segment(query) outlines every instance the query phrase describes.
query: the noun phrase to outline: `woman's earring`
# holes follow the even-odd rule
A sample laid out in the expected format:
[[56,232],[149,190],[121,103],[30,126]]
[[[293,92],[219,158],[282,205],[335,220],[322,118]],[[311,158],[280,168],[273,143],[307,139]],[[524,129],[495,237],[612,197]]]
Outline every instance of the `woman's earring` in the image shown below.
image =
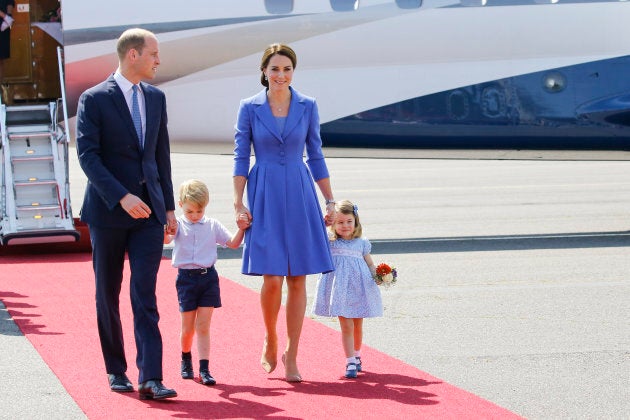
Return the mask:
[[267,80],[268,80],[267,76],[265,75],[264,79]]

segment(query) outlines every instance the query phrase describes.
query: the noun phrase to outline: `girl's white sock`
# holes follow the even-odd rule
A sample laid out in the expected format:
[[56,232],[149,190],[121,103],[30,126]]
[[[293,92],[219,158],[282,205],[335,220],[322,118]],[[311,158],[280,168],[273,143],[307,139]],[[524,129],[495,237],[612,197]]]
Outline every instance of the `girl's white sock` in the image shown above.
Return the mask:
[[360,355],[361,351],[359,350],[354,350],[354,356],[356,357],[360,357]]
[[[353,355],[352,357],[348,357],[346,360],[346,364],[351,364],[355,365],[357,362],[355,357]],[[353,365],[352,367],[354,367]]]

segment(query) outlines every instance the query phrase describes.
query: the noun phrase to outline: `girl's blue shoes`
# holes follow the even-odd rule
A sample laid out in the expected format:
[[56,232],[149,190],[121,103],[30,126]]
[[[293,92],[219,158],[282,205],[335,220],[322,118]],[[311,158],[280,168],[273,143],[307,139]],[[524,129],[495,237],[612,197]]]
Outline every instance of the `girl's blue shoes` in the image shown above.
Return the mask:
[[361,372],[362,370],[362,365],[361,358],[359,357],[355,357],[357,362],[356,363],[356,368],[358,372]]
[[356,378],[357,376],[357,371],[358,371],[356,363],[348,363],[346,366],[345,378]]

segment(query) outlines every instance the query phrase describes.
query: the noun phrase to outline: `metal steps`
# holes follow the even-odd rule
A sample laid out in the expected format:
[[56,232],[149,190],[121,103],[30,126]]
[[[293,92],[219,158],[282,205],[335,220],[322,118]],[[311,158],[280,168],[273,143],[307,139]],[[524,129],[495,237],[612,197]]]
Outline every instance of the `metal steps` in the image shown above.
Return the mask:
[[74,225],[70,203],[68,171],[68,147],[66,133],[57,122],[58,109],[56,101],[45,104],[14,106],[0,105],[0,128],[2,136],[2,169],[0,245],[9,245],[78,241],[80,236]]

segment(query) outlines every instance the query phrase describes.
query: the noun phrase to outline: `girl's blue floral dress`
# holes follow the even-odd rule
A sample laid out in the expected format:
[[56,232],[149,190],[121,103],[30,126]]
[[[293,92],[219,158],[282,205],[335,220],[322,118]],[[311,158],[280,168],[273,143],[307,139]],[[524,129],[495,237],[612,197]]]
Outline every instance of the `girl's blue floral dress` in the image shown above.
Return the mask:
[[368,266],[363,257],[371,252],[371,243],[366,238],[356,238],[349,241],[339,238],[331,242],[331,249],[335,271],[321,275],[318,281],[316,294],[313,306],[313,313],[322,316],[342,316],[348,318],[378,317],[384,315],[380,290],[373,279]]

